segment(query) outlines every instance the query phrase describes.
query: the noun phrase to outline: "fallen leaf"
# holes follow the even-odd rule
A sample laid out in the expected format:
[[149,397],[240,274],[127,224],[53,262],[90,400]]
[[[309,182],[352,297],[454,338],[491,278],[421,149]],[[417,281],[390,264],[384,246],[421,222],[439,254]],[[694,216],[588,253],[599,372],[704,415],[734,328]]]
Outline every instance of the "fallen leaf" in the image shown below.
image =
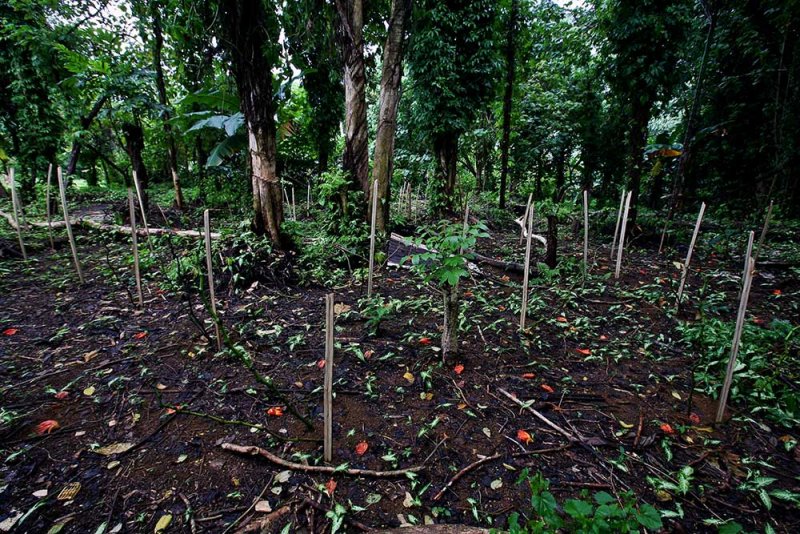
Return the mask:
[[38,498],[42,498],[47,496],[48,494],[48,490],[46,489],[41,489],[43,490],[38,490],[32,493],[33,496]]
[[59,428],[60,424],[55,420],[45,420],[38,424],[35,430],[38,435],[49,434],[54,430]]
[[521,429],[517,431],[517,439],[527,444],[531,443],[533,440],[532,436],[526,431]]
[[419,339],[419,343],[422,345],[430,345],[431,343],[431,339],[428,337],[422,337]]
[[506,307],[502,305],[499,305],[497,309],[502,312],[506,310]]
[[163,390],[167,389],[167,386],[161,383],[159,383],[154,387],[159,390]]
[[3,335],[8,336],[12,336],[18,333],[19,330],[16,328],[8,328],[3,331]]
[[409,384],[413,384],[415,380],[415,378],[413,374],[407,371],[408,372],[404,373],[403,378],[407,380]]
[[465,291],[463,295],[464,295],[465,298],[471,298],[474,296],[473,292],[469,291]]
[[600,335],[599,339],[602,341],[604,341],[608,340],[608,337],[605,335]]
[[274,407],[270,407],[267,411],[267,415],[275,417],[280,417],[284,415],[283,408],[284,407],[276,406]]
[[276,482],[281,483],[285,483],[291,479],[292,473],[290,470],[285,470],[283,471],[282,471],[276,475]]
[[92,396],[95,392],[96,390],[94,386],[89,386],[83,390],[83,394],[86,396]]
[[490,484],[491,489],[496,490],[497,490],[503,486],[502,480],[500,479],[494,479]]
[[369,447],[367,442],[363,441],[360,441],[355,447],[355,452],[358,456],[362,456],[367,452],[368,448]]
[[697,425],[701,423],[701,419],[699,415],[695,413],[691,413],[689,417],[690,420],[693,425]]
[[405,492],[405,496],[402,504],[405,508],[409,508],[413,506],[414,505],[414,501],[412,496],[409,492]]
[[328,494],[331,498],[337,486],[337,484],[335,480],[331,478],[328,482],[325,483],[325,487]]
[[673,397],[680,401],[682,401],[682,397],[681,396],[678,392],[673,390],[671,393]]
[[660,425],[660,429],[667,434],[674,434],[675,430],[667,423],[664,423]]
[[525,373],[520,376],[525,379],[532,379],[536,378],[536,374],[534,373]]
[[259,513],[268,513],[272,511],[272,507],[267,500],[259,500],[255,505],[255,511]]
[[334,314],[338,316],[339,315],[343,313],[349,312],[351,310],[351,306],[343,303],[336,303],[334,306]]
[[186,454],[180,454],[176,460],[176,463],[183,463],[188,457],[188,455]]
[[172,521],[172,514],[165,514],[161,516],[156,524],[154,531],[154,534],[158,534],[165,531],[168,528]]
[[109,464],[105,467],[109,470],[111,470],[119,466],[122,463],[119,461],[116,460],[109,462]]
[[326,364],[326,360],[322,359],[317,362],[317,367],[320,369],[324,369],[324,368]]
[[366,359],[370,359],[374,354],[374,350],[370,350],[372,349],[364,351],[364,358]]
[[99,350],[94,350],[84,354],[83,357],[84,363],[88,363],[89,362],[99,354]]
[[482,430],[483,433],[489,438],[491,438],[491,432],[489,428],[484,427]]
[[69,394],[67,391],[58,391],[54,396],[55,398],[59,400],[63,400],[67,398]]
[[144,338],[148,335],[148,332],[144,331],[134,334],[133,337],[135,339],[140,340]]
[[558,316],[556,320],[561,323],[566,323],[568,322],[567,318],[563,316]]
[[627,423],[621,420],[619,420],[619,424],[624,428],[629,429],[633,427],[635,425]]
[[549,393],[554,393],[554,389],[550,386],[546,384],[542,384],[541,387],[541,389]]
[[433,399],[433,393],[431,392],[420,392],[420,400],[425,400],[429,401]]
[[774,290],[773,290],[772,294],[776,296],[780,296],[782,293],[780,289],[776,289]]
[[77,494],[80,490],[81,486],[80,482],[72,482],[65,485],[57,496],[57,500],[63,501],[66,500],[72,500]]
[[591,350],[589,349],[583,348],[585,349],[576,349],[577,352],[583,355],[587,356],[591,354]]
[[458,364],[454,367],[453,371],[458,375],[460,375],[464,370],[464,365],[460,364]]
[[135,444],[128,442],[118,442],[97,449],[93,452],[106,456],[109,456],[125,452],[132,448]]

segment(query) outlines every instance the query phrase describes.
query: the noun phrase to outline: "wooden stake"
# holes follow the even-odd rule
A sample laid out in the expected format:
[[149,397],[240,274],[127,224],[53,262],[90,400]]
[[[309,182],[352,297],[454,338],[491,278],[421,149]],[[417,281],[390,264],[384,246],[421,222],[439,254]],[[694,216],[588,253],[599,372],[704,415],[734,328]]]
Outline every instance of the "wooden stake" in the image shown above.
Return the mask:
[[332,462],[332,397],[334,338],[333,332],[334,326],[334,293],[328,293],[326,299],[325,356],[324,379],[324,461],[328,463]]
[[141,214],[143,219],[143,224],[148,241],[148,246],[152,247],[150,240],[150,235],[149,228],[143,203],[142,191],[139,183],[138,178],[136,171],[133,171],[133,179]]
[[759,238],[755,253],[753,257],[755,262],[757,261],[768,230],[768,228],[770,221],[773,208],[773,201],[771,200],[768,208],[763,228]]
[[740,341],[744,322],[755,265],[754,259],[751,255],[754,238],[754,232],[751,231],[749,235],[748,248],[745,259],[745,267],[743,275],[743,285],[730,356],[722,389],[719,400],[718,408],[715,421],[719,424],[723,418],[732,381],[739,350]]
[[54,252],[54,243],[52,231],[51,204],[51,198],[50,194],[51,188],[52,168],[52,164],[49,164],[48,167],[46,189],[46,196],[45,200],[46,206],[46,220],[48,228],[48,234],[51,248]]
[[76,245],[72,230],[71,224],[69,218],[66,195],[65,185],[63,179],[61,167],[57,167],[57,178],[59,186],[63,214],[65,222],[65,226],[70,244],[75,267],[81,284],[85,283],[78,257]]
[[137,295],[139,306],[143,306],[143,297],[140,270],[138,247],[136,228],[135,214],[134,195],[132,190],[129,186],[128,191],[129,214],[130,219],[132,243],[132,247],[134,262],[134,271],[136,283]]
[[622,222],[620,231],[615,272],[615,279],[618,279],[620,274],[622,258],[624,250],[624,246],[628,216],[632,192],[628,192],[625,203]]
[[610,259],[613,259],[620,227],[622,213],[626,194],[625,189],[623,189],[618,210],[618,215],[616,223],[614,236],[611,249],[610,255]]
[[307,184],[307,201],[306,212],[308,216],[310,214],[311,198],[311,183],[310,180]]
[[414,204],[414,223],[416,226],[417,222],[418,214],[420,206],[420,186],[418,185],[416,189],[416,194]]
[[583,194],[584,220],[584,251],[583,255],[584,271],[583,276],[584,274],[584,281],[588,272],[588,236],[589,232],[588,211],[588,191],[584,189]]
[[[466,239],[467,229],[468,231],[469,221],[470,207],[468,203],[466,204],[465,210],[463,226],[462,239]],[[460,254],[463,254],[464,250],[462,245],[460,248]]]
[[372,293],[373,285],[374,254],[375,252],[376,226],[376,214],[378,206],[378,180],[374,181],[372,204],[371,223],[370,246],[368,281],[368,289],[367,296],[370,297]]
[[213,316],[216,342],[218,351],[222,351],[222,343],[219,325],[219,318],[216,306],[214,278],[213,277],[213,268],[211,242],[210,223],[210,214],[208,208],[204,212],[204,234],[206,255],[207,271],[209,290],[210,305]]
[[[9,169],[7,176],[12,199],[11,197],[14,218],[21,252],[24,260],[27,260],[27,254],[23,240],[19,214],[18,210],[18,201],[14,176],[14,169],[13,167]],[[22,207],[20,205],[19,210],[20,212]]]
[[533,209],[533,205],[528,213],[527,226],[527,241],[524,268],[523,285],[522,302],[520,316],[520,330],[524,332],[527,312],[528,290],[529,273],[532,235]]
[[676,305],[679,310],[681,301],[693,252],[693,249],[696,243],[697,238],[706,207],[706,203],[702,202],[692,237],[690,243],[681,277],[677,298]]
[[532,200],[532,193],[530,193],[526,206],[526,209],[523,216],[523,225],[521,225],[519,245],[522,245],[525,234],[525,227],[527,223],[528,215],[531,208]]
[[293,220],[296,221],[297,219],[296,207],[295,196],[295,189],[293,185],[291,188],[292,194],[292,198],[291,196],[292,202],[291,201],[292,216]]

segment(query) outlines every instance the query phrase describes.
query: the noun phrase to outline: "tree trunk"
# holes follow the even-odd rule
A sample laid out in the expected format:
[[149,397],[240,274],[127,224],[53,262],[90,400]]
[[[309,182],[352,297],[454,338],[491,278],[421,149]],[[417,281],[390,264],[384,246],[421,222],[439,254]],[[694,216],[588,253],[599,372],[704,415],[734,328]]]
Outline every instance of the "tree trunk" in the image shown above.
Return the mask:
[[[91,124],[100,112],[108,99],[108,94],[103,94],[95,103],[89,113],[80,119],[81,129],[84,130],[88,129]],[[69,177],[75,173],[80,153],[81,147],[78,136],[76,136],[73,140],[70,156],[66,169],[65,176]]]
[[436,188],[439,193],[439,198],[435,199],[434,210],[441,215],[454,213],[457,169],[457,165],[458,143],[459,135],[455,133],[445,133],[437,136],[434,141],[434,151],[436,156],[438,176],[438,183]]
[[506,76],[503,101],[503,106],[501,152],[501,170],[499,190],[499,207],[504,210],[506,203],[506,193],[509,162],[511,119],[511,112],[515,74],[515,37],[517,21],[519,10],[519,0],[512,0],[511,10],[507,28],[506,57]]
[[169,102],[167,96],[162,63],[163,38],[161,16],[161,7],[158,2],[153,1],[150,5],[154,29],[153,50],[153,62],[156,75],[156,84],[159,102],[163,109],[162,113],[163,127],[167,144],[169,167],[172,178],[175,195],[175,204],[178,209],[183,209],[183,197],[178,169],[176,145],[170,122]]
[[545,264],[553,270],[557,264],[557,242],[558,238],[557,223],[557,217],[554,215],[547,215],[547,240],[545,260]]
[[133,172],[135,172],[141,189],[141,201],[145,213],[149,207],[149,197],[147,189],[149,182],[148,174],[143,160],[144,140],[144,135],[143,130],[138,118],[134,118],[134,122],[122,124],[123,134],[125,138],[126,150],[130,159]]
[[[378,197],[379,207],[376,217],[376,231],[382,234],[386,234],[390,207],[390,189],[393,166],[393,153],[395,140],[397,111],[401,93],[403,43],[404,39],[406,22],[411,11],[411,0],[393,0],[386,42],[384,47],[380,97],[380,107],[373,159],[372,182],[378,180]],[[371,210],[372,203],[370,198],[369,206]],[[370,194],[373,188],[369,188]]]
[[443,362],[449,354],[458,352],[458,318],[459,310],[458,285],[451,285],[447,284],[443,289],[444,317],[441,347]]
[[367,133],[366,77],[365,72],[363,32],[363,0],[336,0],[336,6],[339,17],[339,35],[344,63],[345,107],[345,148],[343,156],[343,168],[352,178],[354,187],[360,187],[368,200],[370,193],[368,142]]
[[268,234],[274,246],[285,249],[288,245],[281,231],[283,219],[283,203],[281,186],[276,167],[276,132],[275,117],[276,107],[273,97],[272,62],[268,60],[264,49],[272,44],[275,37],[269,33],[269,17],[261,0],[224,0],[221,4],[221,12],[232,62],[234,76],[240,97],[242,111],[247,125],[253,196],[254,215],[253,228],[258,235]]
[[634,97],[633,113],[629,138],[628,173],[629,187],[631,194],[631,204],[628,224],[633,227],[636,222],[639,193],[643,168],[642,161],[648,135],[648,125],[650,117],[650,107],[649,100],[643,104],[638,97]]

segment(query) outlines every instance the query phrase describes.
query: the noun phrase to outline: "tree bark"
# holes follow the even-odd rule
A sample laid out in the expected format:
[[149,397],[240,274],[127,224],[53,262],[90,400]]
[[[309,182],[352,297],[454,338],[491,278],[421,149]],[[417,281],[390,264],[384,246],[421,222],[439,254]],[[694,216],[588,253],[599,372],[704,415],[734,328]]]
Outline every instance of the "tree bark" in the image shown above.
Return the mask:
[[153,49],[153,63],[156,76],[156,84],[159,102],[163,109],[162,114],[163,124],[167,145],[169,167],[172,178],[175,195],[175,204],[178,209],[183,209],[183,197],[178,168],[176,144],[170,121],[169,103],[166,88],[162,64],[163,34],[161,18],[161,7],[158,2],[152,1],[150,5],[154,30]]
[[288,244],[281,231],[283,219],[283,203],[281,186],[276,167],[276,130],[275,119],[276,107],[273,96],[272,77],[272,62],[268,60],[264,49],[277,37],[268,33],[268,15],[261,0],[224,0],[221,4],[221,12],[234,74],[248,131],[249,153],[254,212],[253,228],[258,235],[268,235],[273,244],[279,248],[286,248]]
[[[412,0],[392,0],[392,11],[383,53],[379,116],[373,157],[372,182],[378,180],[378,196],[379,208],[376,215],[376,231],[382,234],[386,234],[390,213],[390,189],[393,167],[393,154],[395,140],[398,104],[401,96],[402,64],[404,38],[406,22],[411,11]],[[368,206],[372,206],[371,198]]]
[[336,0],[339,24],[339,35],[344,63],[345,107],[345,148],[343,156],[343,168],[351,177],[354,187],[360,187],[368,200],[370,194],[369,161],[367,131],[366,81],[364,55],[363,28],[363,0]]
[[[91,124],[99,114],[108,99],[108,94],[103,94],[95,103],[89,113],[80,119],[81,130],[87,130]],[[68,177],[75,174],[78,160],[80,155],[81,145],[79,141],[79,137],[76,136],[73,140],[70,156],[66,169],[65,176]]]
[[631,205],[628,225],[635,226],[638,210],[638,201],[643,168],[643,155],[648,135],[648,125],[650,117],[650,101],[642,102],[635,95],[633,105],[632,120],[629,135],[628,176],[629,188],[631,195]]
[[438,176],[439,183],[437,188],[440,194],[440,198],[436,199],[435,210],[441,215],[454,213],[457,170],[457,160],[459,135],[451,132],[438,135],[434,141],[434,151],[436,156]]
[[515,40],[516,28],[519,10],[519,0],[512,0],[511,10],[507,28],[506,57],[506,76],[503,101],[502,133],[501,146],[501,169],[499,189],[499,207],[504,210],[506,203],[506,195],[510,145],[511,113],[515,73]]
[[126,123],[122,125],[123,133],[125,140],[125,145],[132,167],[133,172],[135,172],[141,189],[141,200],[144,211],[148,211],[149,205],[149,197],[147,189],[149,182],[148,174],[143,160],[144,140],[144,135],[143,130],[138,118],[134,118],[133,122]]

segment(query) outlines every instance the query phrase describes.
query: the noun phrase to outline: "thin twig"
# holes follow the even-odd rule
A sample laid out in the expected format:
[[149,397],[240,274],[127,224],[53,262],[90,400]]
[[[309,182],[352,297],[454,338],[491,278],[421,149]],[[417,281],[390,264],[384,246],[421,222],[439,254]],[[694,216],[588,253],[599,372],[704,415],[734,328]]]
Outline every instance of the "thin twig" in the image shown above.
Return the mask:
[[466,466],[453,476],[447,483],[432,499],[434,502],[440,500],[447,490],[461,478],[466,474],[484,464],[499,458],[503,455],[500,453],[480,459]]

